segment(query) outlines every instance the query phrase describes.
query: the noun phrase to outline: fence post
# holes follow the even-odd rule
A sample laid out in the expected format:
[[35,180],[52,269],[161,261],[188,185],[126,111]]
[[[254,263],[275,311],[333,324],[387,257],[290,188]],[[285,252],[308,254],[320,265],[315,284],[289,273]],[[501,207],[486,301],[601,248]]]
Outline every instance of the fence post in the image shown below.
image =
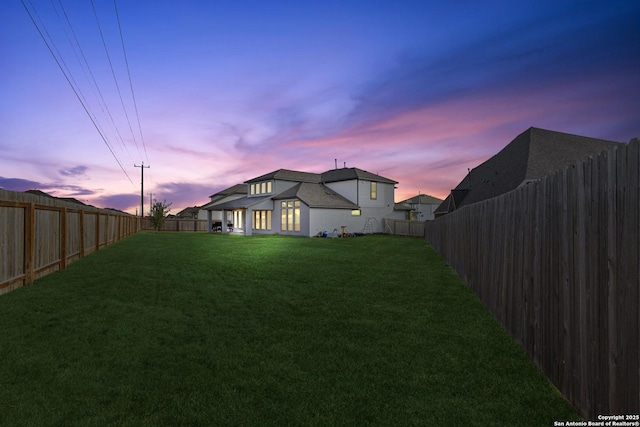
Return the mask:
[[25,209],[24,230],[24,271],[25,277],[24,282],[26,286],[32,283],[34,279],[35,259],[35,205],[32,201]]
[[79,222],[80,224],[80,240],[79,244],[80,248],[80,258],[84,257],[85,255],[85,224],[84,220],[85,220],[84,214],[85,212],[83,208],[80,212]]
[[67,233],[67,208],[64,206],[60,212],[60,269],[65,269],[67,264],[67,243],[66,239]]
[[96,240],[95,245],[96,249],[94,250],[98,251],[100,246],[100,212],[96,210],[96,227],[95,238]]

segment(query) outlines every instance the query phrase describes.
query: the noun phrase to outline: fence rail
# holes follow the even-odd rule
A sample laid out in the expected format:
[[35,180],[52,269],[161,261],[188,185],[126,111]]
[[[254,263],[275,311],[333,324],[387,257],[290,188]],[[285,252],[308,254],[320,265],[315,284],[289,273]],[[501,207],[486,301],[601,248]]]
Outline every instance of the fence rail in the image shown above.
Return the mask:
[[444,258],[463,278],[551,381],[586,419],[592,420],[601,414],[636,414],[640,412],[639,306],[640,260],[639,197],[640,143],[635,138],[626,146],[613,149],[501,196],[465,207],[426,224],[425,237]]
[[[160,231],[170,231],[207,232],[207,220],[181,219],[165,219]],[[141,222],[141,230],[155,230],[152,220],[149,218],[144,218]]]
[[139,222],[135,217],[113,211],[94,208],[51,198],[24,193],[17,193],[0,189],[0,294],[6,293],[17,288],[30,284],[35,280],[57,270],[66,268],[68,264],[103,247],[137,232],[139,228]]
[[425,221],[420,221],[398,220],[383,218],[383,232],[386,234],[419,237],[424,237]]

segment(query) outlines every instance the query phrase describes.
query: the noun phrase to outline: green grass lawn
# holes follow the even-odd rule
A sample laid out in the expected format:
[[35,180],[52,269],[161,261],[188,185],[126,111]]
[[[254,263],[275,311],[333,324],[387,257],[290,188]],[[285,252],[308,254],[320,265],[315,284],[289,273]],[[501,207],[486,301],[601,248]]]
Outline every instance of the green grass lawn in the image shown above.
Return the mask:
[[371,235],[352,239],[321,239],[262,236],[249,237],[183,233],[140,233],[91,255],[22,289],[0,296],[0,425],[129,425],[133,426],[288,425],[553,425],[554,420],[580,419],[458,277],[423,239]]

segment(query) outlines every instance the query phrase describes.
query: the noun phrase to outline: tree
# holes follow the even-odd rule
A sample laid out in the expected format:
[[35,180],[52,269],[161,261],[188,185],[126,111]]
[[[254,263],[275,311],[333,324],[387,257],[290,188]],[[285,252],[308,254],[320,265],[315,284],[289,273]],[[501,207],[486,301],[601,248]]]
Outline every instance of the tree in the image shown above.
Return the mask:
[[167,215],[170,211],[170,207],[172,203],[167,204],[166,200],[160,202],[156,199],[155,199],[150,212],[150,217],[155,228],[156,232],[160,230],[165,220]]

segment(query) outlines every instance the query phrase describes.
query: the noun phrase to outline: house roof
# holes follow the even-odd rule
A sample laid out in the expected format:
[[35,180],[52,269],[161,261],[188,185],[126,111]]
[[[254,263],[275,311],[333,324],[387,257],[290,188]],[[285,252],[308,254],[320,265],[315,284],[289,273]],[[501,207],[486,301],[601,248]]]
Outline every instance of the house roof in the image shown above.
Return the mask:
[[201,208],[196,206],[192,207],[188,207],[182,210],[176,214],[176,218],[177,217],[191,216],[195,214],[197,215]]
[[238,209],[245,209],[272,197],[273,196],[268,195],[266,196],[257,197],[253,196],[246,196],[218,204],[210,204],[202,207],[207,210],[216,211]]
[[312,182],[316,183],[320,182],[320,175],[315,173],[302,172],[284,169],[280,169],[264,175],[245,181],[245,183],[251,183],[274,179],[277,180],[289,181],[302,182]]
[[411,206],[403,202],[397,202],[399,203],[394,203],[394,211],[412,211],[413,209]]
[[436,210],[434,214],[444,214],[460,207],[498,196],[514,189],[526,182],[539,179],[555,172],[579,160],[595,154],[622,143],[553,131],[531,127],[519,135],[498,153],[470,171]]
[[327,171],[321,174],[322,182],[327,183],[331,182],[344,181],[359,179],[392,184],[396,184],[396,181],[369,172],[358,168],[341,168]]
[[296,198],[300,200],[310,207],[317,208],[350,209],[358,209],[358,206],[334,191],[322,184],[314,183],[307,183],[302,182],[272,198],[275,200],[290,199]]
[[30,194],[31,194],[43,197],[54,198],[56,198],[55,197],[47,193],[40,190],[32,189],[33,190],[28,190],[24,192]]
[[321,174],[296,171],[285,169],[280,169],[264,175],[245,181],[245,183],[250,183],[259,182],[272,179],[288,181],[316,183],[324,182],[322,183],[345,181],[359,179],[385,183],[396,184],[397,182],[379,175],[371,173],[361,169],[355,168],[341,168],[327,171]]
[[247,194],[247,184],[237,184],[233,186],[220,191],[209,196],[211,198],[218,196],[220,197],[218,198],[223,198],[223,197],[235,194]]
[[415,204],[437,204],[437,205],[441,204],[443,200],[430,195],[422,194],[415,196],[398,203]]
[[84,206],[90,206],[80,201],[75,198],[69,197],[56,197],[49,194],[40,190],[31,189],[33,190],[28,190],[23,193],[25,193],[32,194],[37,196],[50,198],[68,202]]

